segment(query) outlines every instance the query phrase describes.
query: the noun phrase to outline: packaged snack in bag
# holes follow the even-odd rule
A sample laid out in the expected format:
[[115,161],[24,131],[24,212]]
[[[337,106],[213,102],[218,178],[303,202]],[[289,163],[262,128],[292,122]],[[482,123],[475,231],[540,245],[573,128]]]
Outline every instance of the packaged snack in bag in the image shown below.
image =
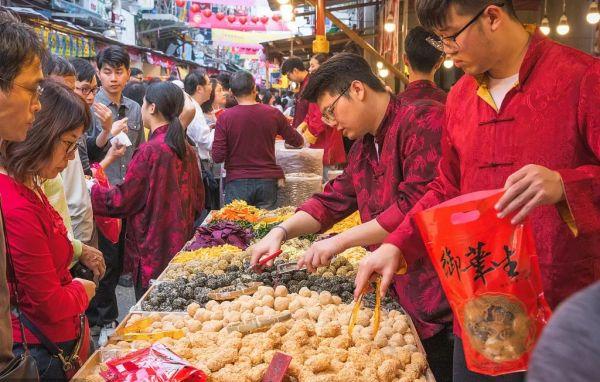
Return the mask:
[[[104,236],[114,244],[116,244],[119,240],[122,224],[120,219],[107,217],[98,216],[94,216],[95,221],[98,228]],[[99,185],[103,187],[110,187],[109,181],[102,167],[99,164],[95,163],[91,165],[93,175]]]
[[108,382],[201,382],[205,382],[207,378],[205,374],[201,370],[197,369],[161,344],[155,344],[150,347],[133,352],[122,357],[110,360],[106,363],[108,370],[101,372],[101,376]]
[[510,217],[499,219],[494,206],[503,194],[502,190],[493,190],[464,195],[417,214],[415,219],[431,259],[461,330],[467,367],[474,372],[489,375],[497,375],[525,371],[531,351],[551,313],[550,309],[544,297],[537,255],[529,222],[515,226],[510,223]]

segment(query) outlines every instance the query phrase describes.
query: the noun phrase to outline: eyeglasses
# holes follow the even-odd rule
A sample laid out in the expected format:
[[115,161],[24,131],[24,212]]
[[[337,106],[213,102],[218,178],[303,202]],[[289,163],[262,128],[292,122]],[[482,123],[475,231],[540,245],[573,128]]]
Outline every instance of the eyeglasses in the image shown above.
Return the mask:
[[450,36],[444,37],[427,37],[426,40],[427,42],[439,51],[444,52],[444,46],[452,50],[455,50],[459,48],[459,46],[456,40],[459,35],[463,32],[470,26],[475,23],[480,16],[485,12],[488,7],[494,5],[500,7],[502,7],[506,4],[502,3],[497,3],[493,4],[488,4],[479,12],[463,27],[456,33]]
[[[41,96],[43,92],[43,88],[41,85],[37,85],[35,89],[30,88],[22,85],[15,82],[12,83],[12,84],[23,89],[32,95],[33,99],[37,99]],[[0,77],[0,81],[9,82],[5,79]]]
[[82,93],[85,96],[89,95],[91,92],[94,96],[95,95],[99,92],[99,87],[89,88],[90,87],[85,87],[79,88],[81,87],[75,87],[75,89]]
[[66,155],[68,156],[75,152],[77,149],[78,148],[77,141],[73,142],[62,140],[62,143],[66,145],[67,146]]
[[350,84],[349,86],[345,88],[335,100],[327,107],[326,107],[322,113],[322,121],[326,124],[330,126],[334,125],[336,123],[336,119],[334,113],[336,105],[341,98],[343,96],[347,93],[350,88]]

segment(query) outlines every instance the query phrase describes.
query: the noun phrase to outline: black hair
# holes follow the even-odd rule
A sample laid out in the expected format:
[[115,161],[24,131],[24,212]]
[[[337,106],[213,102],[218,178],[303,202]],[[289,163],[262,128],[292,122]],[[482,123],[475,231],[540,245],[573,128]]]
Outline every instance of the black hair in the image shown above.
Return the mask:
[[227,73],[224,72],[217,75],[216,78],[225,90],[229,91],[230,89],[230,85],[231,75],[228,73]]
[[320,64],[322,64],[330,57],[326,54],[322,53],[318,53],[313,56],[312,59],[314,59]]
[[191,95],[195,94],[196,90],[198,86],[203,86],[207,84],[206,76],[206,72],[202,69],[197,69],[192,71],[185,77],[184,82],[184,89],[187,94]]
[[451,4],[455,5],[458,13],[461,15],[475,15],[487,6],[492,5],[504,4],[503,7],[512,18],[518,18],[514,9],[512,0],[493,1],[487,0],[416,0],[415,5],[416,13],[421,25],[425,28],[429,30],[436,28],[442,28],[446,26],[448,11]]
[[415,70],[422,73],[430,73],[439,61],[443,53],[436,49],[425,40],[428,38],[435,38],[435,35],[420,26],[418,26],[411,29],[408,33],[405,40],[405,51],[411,67]]
[[143,102],[147,89],[147,85],[143,83],[137,82],[128,82],[124,89],[122,95],[134,101],[142,106]]
[[204,113],[210,113],[213,109],[213,104],[215,97],[215,93],[218,82],[215,78],[211,78],[213,79],[210,79],[211,85],[211,91],[209,99],[202,104],[201,107]]
[[80,58],[71,58],[70,61],[75,70],[77,78],[77,81],[83,82],[84,81],[91,82],[96,74],[96,70],[87,60]]
[[343,52],[346,53],[351,53],[355,54],[360,55],[362,56],[363,52],[361,47],[357,45],[354,41],[349,41],[344,45]]
[[134,67],[132,68],[131,69],[131,75],[132,77],[141,74],[143,75],[143,71],[141,69]]
[[255,87],[255,80],[251,73],[247,71],[238,71],[232,75],[230,83],[231,87],[231,91],[235,97],[245,96],[251,94]]
[[270,100],[273,96],[273,94],[269,91],[265,91],[263,94],[262,103],[268,105],[270,104]]
[[267,55],[267,61],[272,62],[270,63],[275,63],[275,61],[278,61],[281,66],[281,62],[282,64],[284,60],[284,56],[282,52],[278,51],[270,51]]
[[312,74],[310,79],[302,94],[302,98],[312,102],[316,102],[319,96],[326,92],[332,95],[341,94],[348,89],[353,81],[359,81],[377,92],[385,92],[386,90],[383,84],[378,77],[374,74],[366,60],[362,57],[351,53],[340,53],[328,60],[322,65]]
[[17,77],[23,68],[31,64],[36,58],[43,62],[48,53],[33,28],[19,20],[15,14],[4,7],[0,7],[0,90],[7,91],[12,88],[15,77]]
[[298,69],[300,71],[305,71],[307,70],[303,62],[300,58],[296,57],[291,57],[286,60],[283,63],[281,67],[281,74],[283,75],[287,75],[287,74],[292,72],[294,69]]
[[231,94],[227,94],[226,98],[225,109],[231,108],[238,105],[237,99],[232,95]]
[[146,81],[147,83],[147,85],[151,85],[151,84],[163,82],[162,81],[159,77],[153,77],[151,78]]
[[123,47],[115,45],[111,45],[100,52],[96,58],[97,64],[98,69],[101,70],[105,64],[110,66],[114,68],[118,68],[122,66],[126,69],[130,69],[130,57],[126,49]]
[[42,63],[42,69],[45,77],[52,76],[52,75],[61,77],[68,76],[76,76],[76,72],[74,66],[65,58],[54,54],[46,56]]
[[149,86],[146,92],[145,99],[149,104],[155,104],[157,110],[169,123],[167,132],[165,142],[175,153],[182,161],[186,153],[186,133],[179,119],[185,103],[185,98],[183,93],[178,86],[170,82],[155,83]]

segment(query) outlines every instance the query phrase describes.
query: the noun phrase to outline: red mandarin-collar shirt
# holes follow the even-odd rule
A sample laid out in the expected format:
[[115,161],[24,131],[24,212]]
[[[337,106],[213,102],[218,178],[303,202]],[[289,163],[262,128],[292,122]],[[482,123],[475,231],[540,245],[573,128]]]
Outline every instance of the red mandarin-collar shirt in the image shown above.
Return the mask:
[[141,272],[142,287],[148,287],[150,279],[157,278],[173,257],[193,235],[193,226],[195,218],[200,215],[204,201],[204,191],[195,151],[188,144],[184,160],[179,159],[175,153],[165,142],[168,126],[163,126],[153,132],[148,142],[140,146],[136,151],[128,168],[124,183],[108,188],[95,185],[91,193],[93,209],[96,215],[127,219],[125,252],[135,277]]
[[316,103],[310,103],[305,121],[308,126],[305,136],[310,143],[310,148],[324,149],[323,164],[327,166],[346,163],[346,156],[341,132],[335,128],[327,125],[322,120],[322,113]]
[[410,101],[415,101],[424,99],[428,99],[436,101],[445,104],[448,95],[433,82],[426,80],[416,80],[408,84],[405,89],[401,94],[401,96]]
[[[320,222],[323,231],[358,209],[362,221],[368,221],[376,217],[390,207],[401,206],[402,211],[408,212],[424,193],[427,185],[435,176],[440,153],[440,140],[443,115],[443,104],[428,100],[410,102],[400,97],[392,97],[383,121],[375,137],[369,134],[356,141],[349,154],[347,167],[341,175],[327,184],[323,192],[315,195],[299,207],[300,211],[306,212]],[[400,292],[400,303],[412,317],[421,336],[426,339],[439,332],[450,319],[450,311],[434,269],[424,253],[423,260],[407,274],[396,278],[395,285]]]
[[[8,246],[13,260],[19,295],[20,309],[38,328],[46,337],[55,342],[64,342],[76,339],[79,327],[79,315],[85,312],[88,305],[87,295],[82,284],[72,279],[69,269],[73,256],[73,249],[61,217],[50,204],[41,191],[39,199],[32,190],[3,174],[0,174],[0,190],[2,198]],[[22,338],[17,317],[12,315],[12,329],[15,343],[22,343]],[[39,340],[25,328],[25,335],[28,343],[40,344]],[[13,298],[14,281],[9,272],[8,277]]]
[[295,129],[304,121],[308,113],[309,109],[309,101],[302,98],[302,93],[307,85],[309,80],[309,76],[308,74],[300,85],[300,89],[295,96],[295,104],[294,115],[292,123],[292,127]]
[[388,231],[396,229],[385,241],[401,248],[410,267],[413,260],[424,248],[412,218],[413,214],[459,195],[482,190],[502,188],[508,176],[529,163],[544,166],[561,174],[567,201],[554,206],[537,207],[530,215],[539,259],[545,295],[552,308],[575,292],[600,279],[600,61],[584,53],[552,41],[535,31],[520,69],[518,83],[506,96],[498,111],[487,89],[485,78],[464,77],[451,89],[446,106],[445,127],[442,140],[442,156],[438,170],[439,175],[429,186],[427,192],[405,219],[405,206],[396,205],[397,211],[389,210],[377,219]]

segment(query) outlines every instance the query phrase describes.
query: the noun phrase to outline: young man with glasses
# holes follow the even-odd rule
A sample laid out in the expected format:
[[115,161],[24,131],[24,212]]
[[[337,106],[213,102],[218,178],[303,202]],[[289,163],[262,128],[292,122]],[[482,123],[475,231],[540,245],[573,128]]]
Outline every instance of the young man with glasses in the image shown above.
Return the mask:
[[[319,105],[324,122],[356,141],[349,154],[347,166],[342,174],[327,184],[323,192],[315,195],[300,206],[296,214],[275,228],[253,247],[251,263],[256,264],[260,258],[278,250],[283,241],[302,235],[325,231],[358,209],[362,222],[375,219],[386,210],[400,205],[406,213],[422,197],[428,183],[435,178],[439,156],[443,116],[443,105],[432,100],[408,101],[401,96],[396,97],[387,92],[383,84],[372,71],[368,63],[360,56],[349,53],[341,53],[328,60],[313,74],[302,96]],[[451,313],[434,270],[424,251],[421,261],[404,276],[397,279],[396,287],[400,293],[400,303],[413,319],[425,346],[430,364],[438,381],[449,381],[451,374],[451,346],[446,329],[451,322]],[[340,253],[340,243],[335,240],[326,240],[314,244],[300,261],[299,266],[306,265],[310,271],[329,262],[332,254]]]
[[[526,28],[516,18],[511,1],[441,0],[416,0],[416,9],[421,23],[440,37],[431,41],[466,73],[451,90],[446,104],[445,129],[438,177],[429,186],[427,192],[407,216],[392,211],[353,231],[355,237],[385,239],[383,245],[361,263],[356,281],[356,295],[374,273],[383,275],[382,290],[387,288],[396,269],[406,263],[409,269],[414,265],[414,255],[421,246],[413,215],[459,195],[482,190],[502,188],[506,191],[496,207],[501,218],[516,213],[511,222],[517,224],[530,217],[539,257],[545,295],[552,309],[570,295],[599,279],[600,255],[600,138],[600,61],[582,52],[553,42],[538,31]],[[516,373],[494,378],[474,373],[467,369],[459,329],[455,325],[454,381],[523,381],[525,373]]]

